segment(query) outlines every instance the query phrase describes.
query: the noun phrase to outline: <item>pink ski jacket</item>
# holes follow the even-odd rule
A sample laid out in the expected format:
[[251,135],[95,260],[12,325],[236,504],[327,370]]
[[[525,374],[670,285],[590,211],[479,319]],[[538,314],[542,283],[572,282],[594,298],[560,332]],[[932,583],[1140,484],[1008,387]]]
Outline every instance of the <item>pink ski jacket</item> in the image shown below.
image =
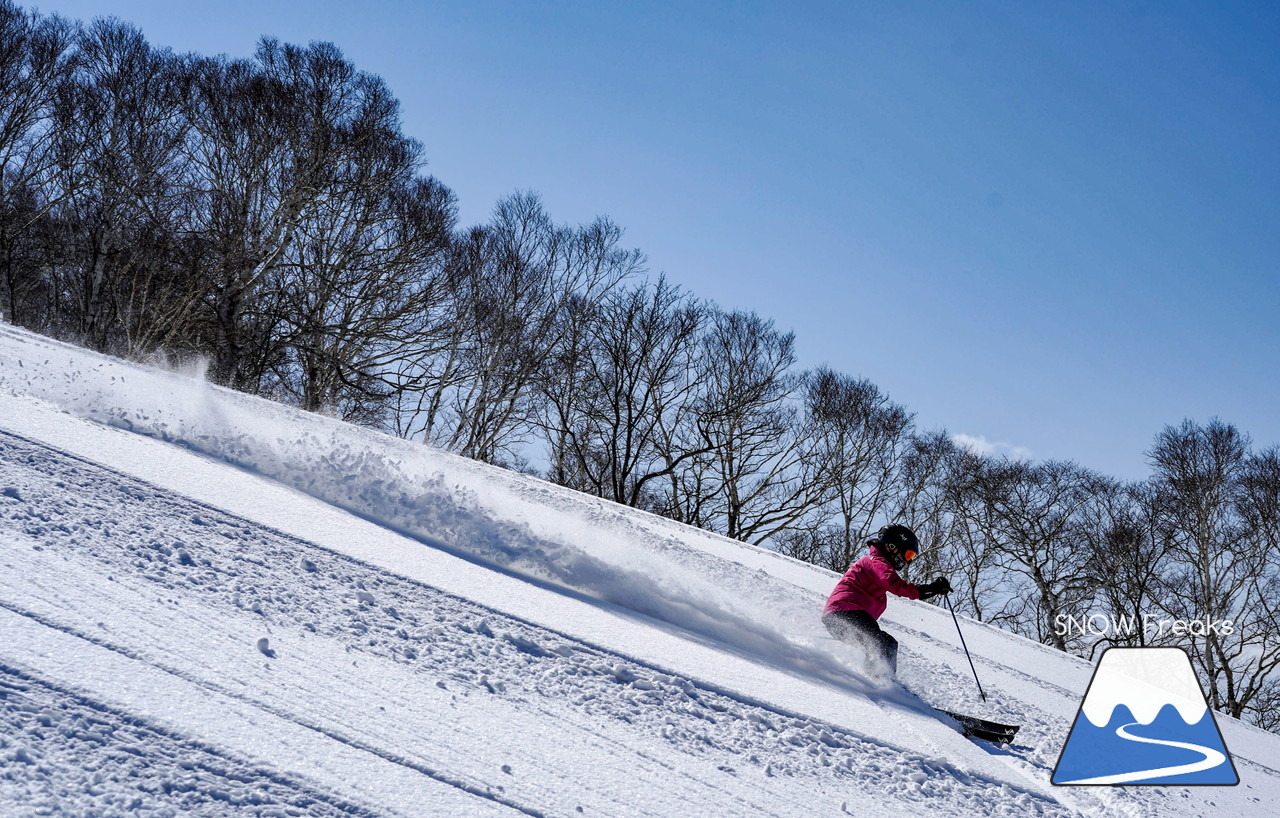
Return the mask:
[[877,620],[887,607],[886,590],[909,599],[920,599],[920,587],[901,578],[880,546],[872,545],[868,554],[855,561],[844,574],[827,600],[823,615],[837,611],[862,610]]

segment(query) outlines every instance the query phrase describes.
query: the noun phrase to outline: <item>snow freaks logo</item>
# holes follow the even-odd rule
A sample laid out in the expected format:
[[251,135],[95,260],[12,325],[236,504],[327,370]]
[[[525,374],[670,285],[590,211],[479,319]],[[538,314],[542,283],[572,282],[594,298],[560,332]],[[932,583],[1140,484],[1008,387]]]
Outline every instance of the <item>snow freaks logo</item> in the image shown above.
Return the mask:
[[1185,651],[1180,648],[1109,648],[1100,659],[1051,779],[1054,785],[1238,785],[1239,777]]
[[1053,625],[1058,636],[1134,636],[1140,631],[1148,638],[1158,638],[1166,635],[1181,636],[1205,636],[1211,633],[1228,636],[1234,632],[1235,620],[1212,620],[1208,618],[1192,620],[1162,619],[1145,612],[1141,617],[1132,615],[1110,616],[1103,614],[1077,617],[1067,614],[1059,614]]

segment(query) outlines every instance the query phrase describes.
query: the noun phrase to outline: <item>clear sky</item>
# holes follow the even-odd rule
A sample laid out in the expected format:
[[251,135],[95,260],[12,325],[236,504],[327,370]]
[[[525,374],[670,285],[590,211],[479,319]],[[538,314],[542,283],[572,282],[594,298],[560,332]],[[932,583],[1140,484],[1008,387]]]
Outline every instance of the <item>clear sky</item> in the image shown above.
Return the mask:
[[626,242],[647,251],[651,269],[726,307],[754,310],[797,332],[802,365],[825,364],[870,379],[916,414],[919,425],[996,442],[1039,459],[1070,459],[1121,478],[1146,476],[1145,451],[1163,425],[1218,416],[1250,433],[1259,446],[1280,442],[1280,7],[1272,3],[1100,2],[556,2],[473,0],[423,2],[303,0],[177,4],[169,0],[44,0],[23,4],[82,20],[107,13],[138,24],[152,43],[178,50],[248,56],[260,34],[292,42],[333,41],[361,69],[381,75],[401,100],[406,132],[424,142],[430,171],[458,193],[463,223],[482,222],[497,199],[517,189],[537,190],[557,221],[580,222],[605,213],[627,229]]

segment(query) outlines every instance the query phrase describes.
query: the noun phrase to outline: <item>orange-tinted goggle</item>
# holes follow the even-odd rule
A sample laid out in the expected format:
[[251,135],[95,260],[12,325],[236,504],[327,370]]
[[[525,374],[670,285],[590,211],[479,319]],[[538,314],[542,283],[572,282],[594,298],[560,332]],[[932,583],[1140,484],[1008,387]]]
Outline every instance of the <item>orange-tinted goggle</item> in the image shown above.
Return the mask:
[[916,551],[912,549],[908,549],[904,551],[903,550],[902,555],[903,559],[908,562],[912,561],[917,555]]

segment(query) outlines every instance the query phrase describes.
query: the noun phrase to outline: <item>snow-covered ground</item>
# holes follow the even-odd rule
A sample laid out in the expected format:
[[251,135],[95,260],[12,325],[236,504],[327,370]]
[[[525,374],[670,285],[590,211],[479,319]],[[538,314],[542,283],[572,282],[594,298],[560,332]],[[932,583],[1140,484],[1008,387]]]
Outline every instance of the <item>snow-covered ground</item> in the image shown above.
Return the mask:
[[[0,815],[392,815],[675,816],[1268,815],[1280,798],[1280,737],[1219,716],[1242,783],[1234,788],[1054,788],[1048,780],[1091,674],[1087,663],[968,620],[966,636],[991,702],[980,702],[948,612],[927,604],[892,599],[884,624],[902,640],[900,679],[919,697],[884,679],[824,633],[817,618],[834,573],[533,479],[207,385],[200,378],[115,361],[0,325]],[[1015,746],[999,747],[963,738],[924,702],[1023,725]]]

